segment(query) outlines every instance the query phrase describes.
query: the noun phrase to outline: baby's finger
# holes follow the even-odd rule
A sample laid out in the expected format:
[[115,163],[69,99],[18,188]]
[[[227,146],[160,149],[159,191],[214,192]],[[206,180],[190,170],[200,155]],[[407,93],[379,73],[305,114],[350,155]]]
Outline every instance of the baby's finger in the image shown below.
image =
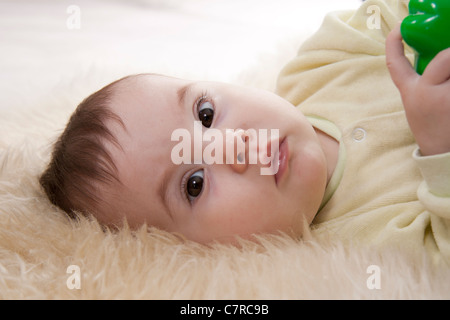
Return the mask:
[[428,65],[423,73],[422,78],[423,80],[432,85],[438,85],[445,82],[450,79],[450,48],[442,51],[438,53]]
[[389,34],[386,39],[386,63],[390,73],[392,79],[395,84],[399,89],[401,91],[403,87],[409,83],[411,79],[413,79],[418,76],[414,69],[411,65],[409,61],[404,54],[404,47],[402,42],[402,38],[400,30],[400,22]]

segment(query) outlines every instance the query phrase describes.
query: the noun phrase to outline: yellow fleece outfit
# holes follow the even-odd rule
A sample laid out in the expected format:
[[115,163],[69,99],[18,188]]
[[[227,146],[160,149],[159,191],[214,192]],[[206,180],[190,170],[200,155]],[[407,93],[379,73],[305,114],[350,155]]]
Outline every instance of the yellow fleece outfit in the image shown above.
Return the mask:
[[[310,120],[312,125],[330,134],[341,142],[338,165],[328,186],[323,204],[313,223],[314,234],[340,238],[358,244],[370,244],[378,246],[398,247],[402,250],[412,254],[421,253],[424,246],[435,262],[446,261],[450,266],[450,153],[426,157],[422,157],[407,122],[399,92],[391,80],[385,61],[385,38],[392,28],[407,15],[407,2],[399,0],[368,0],[358,10],[335,12],[326,16],[320,29],[302,45],[297,56],[284,67],[279,76],[277,92],[299,108]],[[413,62],[413,51],[406,46],[407,57]]]

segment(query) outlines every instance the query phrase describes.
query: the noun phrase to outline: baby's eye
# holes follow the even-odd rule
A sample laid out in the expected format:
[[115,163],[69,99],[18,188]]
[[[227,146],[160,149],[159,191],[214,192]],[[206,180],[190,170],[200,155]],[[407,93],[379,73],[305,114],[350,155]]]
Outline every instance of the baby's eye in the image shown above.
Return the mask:
[[188,180],[186,184],[186,192],[188,196],[189,200],[193,201],[201,192],[203,188],[203,169],[202,169],[193,173],[188,179]]
[[201,98],[197,104],[198,117],[204,127],[209,128],[211,125],[213,121],[214,115],[214,108],[211,102],[206,100],[204,99],[206,98]]

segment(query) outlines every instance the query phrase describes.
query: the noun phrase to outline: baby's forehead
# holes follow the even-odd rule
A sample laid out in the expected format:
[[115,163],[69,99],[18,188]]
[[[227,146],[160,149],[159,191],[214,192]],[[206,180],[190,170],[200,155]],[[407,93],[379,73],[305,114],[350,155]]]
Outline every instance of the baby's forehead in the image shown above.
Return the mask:
[[190,81],[164,76],[152,74],[141,74],[129,76],[123,79],[116,87],[112,98],[109,104],[112,111],[122,120],[123,126],[119,127],[114,124],[115,128],[111,128],[123,147],[128,150],[133,149],[133,153],[139,153],[140,150],[136,150],[138,145],[142,148],[155,149],[166,147],[171,141],[171,135],[173,130],[186,126],[185,120],[183,116],[183,110],[186,112],[179,104],[178,90],[185,84],[191,83]]
[[[142,113],[153,111],[155,117],[163,118],[169,112],[168,107],[180,105],[179,96],[180,89],[193,82],[192,81],[156,74],[138,74],[125,77],[116,84],[108,104],[113,112],[123,119],[131,116],[130,113]],[[169,111],[179,113],[183,108],[177,108]]]
[[113,88],[113,92],[115,96],[122,94],[129,94],[129,92],[141,88],[144,83],[148,82],[150,77],[152,77],[152,74],[132,74],[134,75],[129,75],[120,79],[114,84]]
[[117,91],[125,90],[130,89],[141,89],[148,90],[149,87],[159,91],[164,87],[176,87],[187,80],[177,78],[169,76],[159,74],[151,73],[144,73],[138,74],[129,75],[117,81]]

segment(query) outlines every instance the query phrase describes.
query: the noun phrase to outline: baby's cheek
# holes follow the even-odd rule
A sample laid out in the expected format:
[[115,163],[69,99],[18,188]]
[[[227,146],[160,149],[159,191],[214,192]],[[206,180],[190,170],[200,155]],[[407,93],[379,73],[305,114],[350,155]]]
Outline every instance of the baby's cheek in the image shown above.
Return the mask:
[[224,210],[215,217],[216,218],[215,225],[220,226],[220,230],[227,230],[228,233],[243,235],[264,232],[271,232],[275,228],[280,225],[279,218],[283,216],[279,214],[280,208],[277,208],[275,201],[271,201],[267,196],[264,202],[261,198],[258,200],[242,199],[242,201],[237,201]]

